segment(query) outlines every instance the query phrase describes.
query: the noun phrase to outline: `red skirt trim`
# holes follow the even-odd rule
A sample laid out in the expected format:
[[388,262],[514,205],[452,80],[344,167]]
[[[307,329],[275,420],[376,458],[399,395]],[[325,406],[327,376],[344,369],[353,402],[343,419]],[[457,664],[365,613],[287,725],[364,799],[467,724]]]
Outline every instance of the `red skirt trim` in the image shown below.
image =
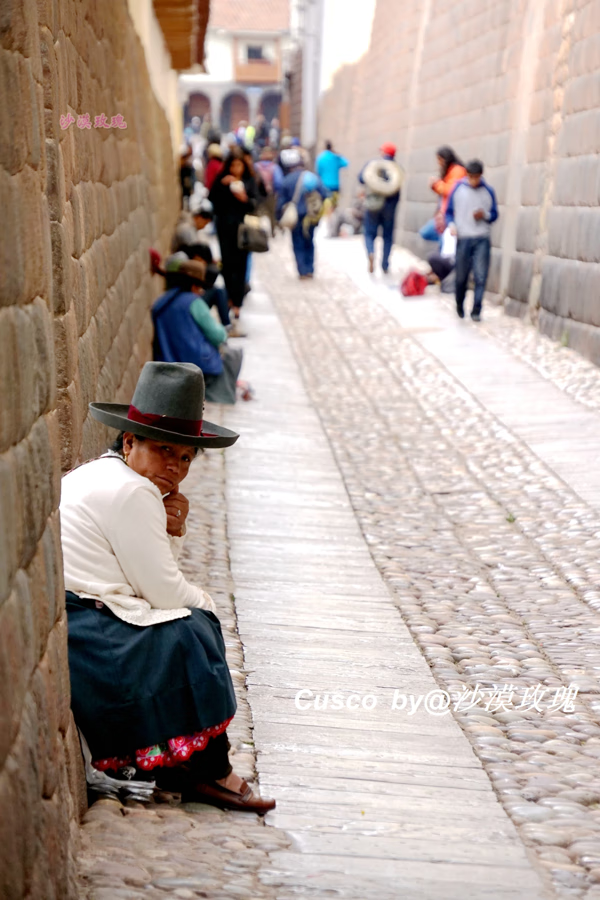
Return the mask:
[[160,767],[173,767],[186,762],[194,752],[198,752],[205,749],[210,738],[218,736],[226,730],[233,718],[233,716],[219,725],[213,726],[191,735],[181,736],[170,739],[166,742],[141,749],[135,751],[135,757],[116,757],[93,760],[92,765],[100,771],[112,770],[117,771],[125,766],[134,765],[138,768],[147,771]]

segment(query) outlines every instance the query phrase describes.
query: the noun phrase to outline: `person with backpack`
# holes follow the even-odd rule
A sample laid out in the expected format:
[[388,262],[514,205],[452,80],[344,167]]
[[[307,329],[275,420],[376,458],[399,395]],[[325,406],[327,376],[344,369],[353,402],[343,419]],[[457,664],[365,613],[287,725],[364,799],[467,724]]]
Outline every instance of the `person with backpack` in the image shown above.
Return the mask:
[[260,157],[255,166],[266,192],[266,196],[259,205],[259,212],[264,212],[269,218],[271,222],[272,235],[275,236],[276,214],[276,202],[277,194],[281,188],[283,181],[283,173],[280,167],[275,160],[275,153],[273,149],[266,145],[260,153]]
[[[305,169],[302,155],[298,149],[291,147],[288,158],[290,171],[283,180],[277,203],[277,216],[281,226],[291,231],[293,250],[300,280],[314,278],[314,231],[323,213],[323,204],[328,192],[317,175]],[[291,156],[293,148],[296,155]]]
[[374,273],[374,254],[375,240],[381,228],[383,236],[382,272],[386,274],[389,268],[389,259],[393,242],[396,210],[400,199],[400,192],[404,178],[403,169],[395,162],[396,146],[391,143],[384,143],[380,149],[380,158],[370,161],[364,166],[359,175],[359,182],[365,186],[365,206],[364,227],[365,241],[368,257],[369,272]]

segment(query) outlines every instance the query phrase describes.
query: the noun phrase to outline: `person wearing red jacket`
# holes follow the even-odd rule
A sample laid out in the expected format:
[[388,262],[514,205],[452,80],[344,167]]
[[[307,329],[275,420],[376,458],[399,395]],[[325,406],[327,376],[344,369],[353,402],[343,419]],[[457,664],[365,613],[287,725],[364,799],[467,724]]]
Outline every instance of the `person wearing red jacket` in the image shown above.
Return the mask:
[[216,178],[223,168],[223,152],[220,144],[213,143],[208,145],[207,150],[208,161],[204,171],[204,185],[209,192]]

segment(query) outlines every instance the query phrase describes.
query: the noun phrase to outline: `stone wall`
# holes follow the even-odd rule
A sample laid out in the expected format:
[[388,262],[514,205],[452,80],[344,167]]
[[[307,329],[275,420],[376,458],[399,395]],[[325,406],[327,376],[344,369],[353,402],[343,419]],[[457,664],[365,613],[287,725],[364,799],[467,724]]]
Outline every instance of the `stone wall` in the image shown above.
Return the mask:
[[[103,3],[69,0],[3,0],[0,11],[0,207],[3,225],[0,246],[0,772],[0,896],[5,900],[67,900],[75,896],[72,860],[78,814],[85,800],[78,743],[70,712],[64,600],[58,514],[61,472],[104,448],[107,435],[86,415],[89,400],[129,399],[140,368],[151,352],[150,304],[160,287],[149,276],[148,246],[165,250],[178,208],[178,193],[168,124],[150,89],[143,52],[128,15],[125,0]],[[94,128],[95,115],[122,116],[128,128]],[[77,119],[89,112],[92,128],[77,128]],[[63,126],[68,113],[76,122]]]
[[528,315],[545,331],[600,363],[600,243],[597,238],[600,228],[600,0],[406,0],[377,0],[369,50],[357,63],[341,68],[321,103],[320,139],[333,138],[339,150],[353,160],[345,192],[354,188],[357,171],[384,139],[395,141],[408,175],[398,221],[402,243],[421,254],[428,249],[416,233],[435,210],[435,197],[429,189],[429,176],[435,172],[435,148],[450,143],[463,159],[482,157],[487,176],[498,193],[501,215],[493,235],[494,252],[488,289],[504,302],[509,314]]

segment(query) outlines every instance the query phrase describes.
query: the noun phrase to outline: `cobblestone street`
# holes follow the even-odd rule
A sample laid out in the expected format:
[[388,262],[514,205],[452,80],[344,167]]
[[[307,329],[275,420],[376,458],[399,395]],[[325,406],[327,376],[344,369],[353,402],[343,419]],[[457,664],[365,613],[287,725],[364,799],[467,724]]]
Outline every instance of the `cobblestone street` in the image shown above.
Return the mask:
[[[147,808],[103,800],[87,813],[80,859],[81,896],[91,900],[176,897],[321,898],[445,900],[561,897],[600,899],[600,483],[600,371],[564,347],[552,344],[530,327],[485,307],[482,326],[456,320],[447,297],[402,299],[395,280],[367,276],[363,246],[358,240],[320,241],[315,282],[298,282],[286,239],[278,238],[273,252],[255,259],[256,287],[247,303],[244,377],[256,388],[256,401],[210,412],[209,417],[241,432],[240,442],[229,452],[203,454],[183,487],[191,503],[185,567],[187,576],[210,591],[219,608],[240,706],[230,731],[234,768],[279,804],[265,819],[198,806],[180,807],[168,794]],[[489,698],[437,716],[434,709],[391,708],[395,690],[414,698],[472,693],[478,687]],[[376,696],[377,705],[324,709],[324,694]],[[511,687],[512,702],[489,703],[495,685]],[[557,707],[573,684],[579,688],[571,712]]]

